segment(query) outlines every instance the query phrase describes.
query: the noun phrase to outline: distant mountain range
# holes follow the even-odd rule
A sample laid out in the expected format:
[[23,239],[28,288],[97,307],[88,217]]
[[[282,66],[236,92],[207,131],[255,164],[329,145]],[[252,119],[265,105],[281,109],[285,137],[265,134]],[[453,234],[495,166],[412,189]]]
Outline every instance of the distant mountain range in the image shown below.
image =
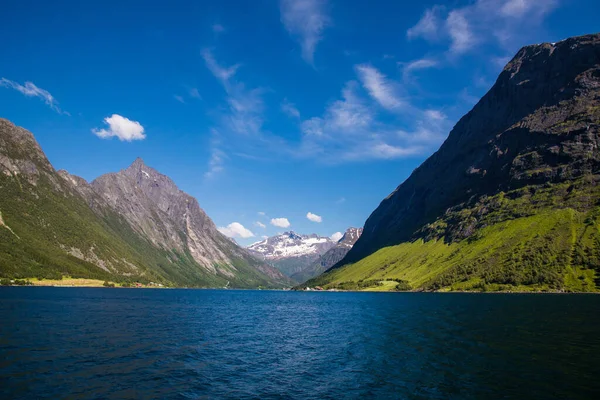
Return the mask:
[[298,234],[292,231],[273,236],[248,246],[248,250],[257,257],[266,261],[297,282],[302,282],[317,275],[340,260],[350,249],[360,235],[363,229],[349,228],[341,239],[337,242],[328,237],[323,237],[315,234],[305,235]]
[[455,126],[442,146],[385,199],[366,221],[363,234],[345,258],[324,274],[306,284],[326,288],[400,290],[506,290],[598,291],[600,283],[600,33],[563,40],[557,43],[546,43],[523,47],[506,66],[491,89]]
[[341,239],[332,247],[328,251],[323,254],[311,264],[299,271],[292,274],[291,277],[294,281],[302,283],[321,274],[343,259],[356,242],[362,233],[363,228],[354,228],[352,227],[347,229]]
[[56,278],[64,275],[118,281],[156,282],[174,286],[215,287],[282,287],[290,284],[290,280],[277,270],[255,257],[220,233],[213,222],[200,207],[196,199],[178,189],[171,179],[148,166],[139,158],[128,168],[119,172],[106,174],[90,183],[65,171],[55,171],[32,134],[0,118],[0,276],[15,278],[45,277]]

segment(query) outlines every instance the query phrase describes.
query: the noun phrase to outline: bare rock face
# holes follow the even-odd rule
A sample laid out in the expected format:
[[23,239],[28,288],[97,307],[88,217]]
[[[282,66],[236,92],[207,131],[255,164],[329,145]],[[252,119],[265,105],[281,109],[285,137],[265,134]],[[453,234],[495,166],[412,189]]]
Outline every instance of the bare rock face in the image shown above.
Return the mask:
[[[363,234],[340,265],[356,261],[384,247],[415,239],[427,234],[422,227],[443,215],[447,210],[477,198],[530,185],[561,182],[599,171],[600,159],[600,33],[563,40],[558,43],[547,43],[523,47],[504,69],[491,89],[468,114],[457,123],[440,149],[412,173],[410,177],[385,199],[366,221]],[[446,240],[459,240],[470,234],[467,226],[462,232],[445,231]]]
[[171,179],[144,164],[143,160],[138,157],[130,167],[117,173],[106,174],[91,182],[92,189],[130,223],[132,227],[158,247],[168,250],[175,249],[181,252],[189,251],[193,258],[200,266],[213,273],[219,272],[225,275],[232,275],[236,269],[232,260],[233,256],[242,257],[247,256],[244,251],[220,233],[213,222],[200,207],[196,199],[178,189]]
[[20,176],[32,184],[36,185],[41,174],[45,175],[58,189],[58,183],[54,176],[54,169],[47,159],[44,153],[31,132],[16,126],[11,122],[5,119],[0,118],[0,172],[6,176]]

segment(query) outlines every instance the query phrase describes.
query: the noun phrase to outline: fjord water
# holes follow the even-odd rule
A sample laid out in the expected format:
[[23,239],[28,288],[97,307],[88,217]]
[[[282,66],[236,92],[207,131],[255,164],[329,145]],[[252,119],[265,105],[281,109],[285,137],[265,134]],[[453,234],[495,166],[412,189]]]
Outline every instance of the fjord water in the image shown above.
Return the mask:
[[167,290],[9,287],[0,289],[0,398],[349,398],[590,398],[600,392],[600,295],[452,294],[396,293],[333,293],[217,290]]

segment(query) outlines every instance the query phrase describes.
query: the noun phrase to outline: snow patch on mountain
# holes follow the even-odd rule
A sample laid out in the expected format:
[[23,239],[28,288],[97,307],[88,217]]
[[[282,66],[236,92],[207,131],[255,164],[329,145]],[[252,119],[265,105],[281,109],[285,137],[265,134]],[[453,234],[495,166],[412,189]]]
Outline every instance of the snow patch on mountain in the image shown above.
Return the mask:
[[315,234],[309,235],[301,235],[291,231],[276,236],[270,237],[262,241],[250,245],[248,249],[268,260],[273,260],[310,255],[319,255],[324,253],[336,244],[336,242],[327,237],[322,237]]

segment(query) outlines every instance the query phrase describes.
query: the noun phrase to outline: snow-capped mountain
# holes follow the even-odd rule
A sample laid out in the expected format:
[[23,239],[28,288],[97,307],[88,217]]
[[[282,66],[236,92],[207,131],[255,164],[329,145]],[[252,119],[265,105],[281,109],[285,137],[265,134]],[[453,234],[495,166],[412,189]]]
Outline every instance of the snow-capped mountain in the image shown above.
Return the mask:
[[323,237],[315,234],[307,235],[303,235],[290,231],[282,234],[270,237],[262,241],[250,245],[248,249],[268,260],[277,260],[283,258],[295,257],[316,254],[323,254],[337,243],[327,237]]
[[282,234],[270,237],[262,241],[250,245],[248,249],[252,254],[269,262],[282,272],[288,276],[300,271],[311,264],[330,249],[338,243],[327,237],[323,237],[315,234],[307,235],[303,235],[290,231]]
[[291,277],[292,279],[299,282],[303,282],[319,275],[327,270],[343,259],[353,246],[361,235],[364,228],[356,228],[352,227],[347,229],[343,236],[334,246],[321,256],[312,264],[295,273]]
[[353,246],[361,235],[364,228],[356,228],[352,227],[348,228],[342,237],[337,243],[336,247],[352,248]]

